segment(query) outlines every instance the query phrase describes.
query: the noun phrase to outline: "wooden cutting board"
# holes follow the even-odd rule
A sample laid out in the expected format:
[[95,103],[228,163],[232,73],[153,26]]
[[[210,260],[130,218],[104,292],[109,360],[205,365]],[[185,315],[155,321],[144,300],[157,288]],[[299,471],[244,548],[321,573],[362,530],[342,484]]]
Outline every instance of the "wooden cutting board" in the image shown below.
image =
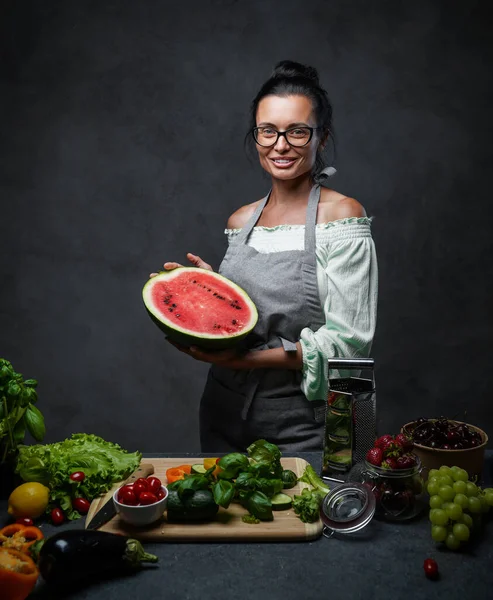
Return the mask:
[[[237,503],[233,503],[226,509],[220,508],[214,521],[202,523],[167,523],[166,514],[158,521],[146,527],[135,527],[126,523],[117,515],[110,521],[100,528],[100,530],[129,536],[143,541],[162,542],[245,541],[309,541],[319,538],[322,533],[323,525],[320,519],[314,523],[303,523],[292,509],[281,511],[274,511],[274,521],[255,524],[244,523],[240,518],[248,512]],[[203,458],[145,458],[143,462],[153,464],[155,475],[166,483],[166,469],[183,464],[194,464],[203,463]],[[303,472],[308,462],[296,457],[281,458],[283,468],[293,470],[299,477]],[[110,499],[113,493],[121,484],[117,484],[105,496],[95,499],[92,503],[86,519],[87,524],[105,502]],[[298,483],[295,488],[282,491],[291,496],[300,494],[303,487],[310,487],[303,483]]]

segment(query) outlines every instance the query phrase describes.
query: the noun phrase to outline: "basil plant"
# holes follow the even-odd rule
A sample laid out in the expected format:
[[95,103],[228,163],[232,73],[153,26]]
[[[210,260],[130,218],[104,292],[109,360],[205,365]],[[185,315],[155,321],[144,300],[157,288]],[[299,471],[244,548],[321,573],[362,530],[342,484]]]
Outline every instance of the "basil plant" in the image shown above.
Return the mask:
[[37,442],[41,442],[45,435],[45,425],[43,415],[35,405],[37,401],[37,394],[36,389],[37,381],[33,379],[24,379],[22,374],[15,371],[11,363],[5,359],[0,358],[0,463],[6,462],[15,456],[18,446],[24,442],[26,431],[28,431]]

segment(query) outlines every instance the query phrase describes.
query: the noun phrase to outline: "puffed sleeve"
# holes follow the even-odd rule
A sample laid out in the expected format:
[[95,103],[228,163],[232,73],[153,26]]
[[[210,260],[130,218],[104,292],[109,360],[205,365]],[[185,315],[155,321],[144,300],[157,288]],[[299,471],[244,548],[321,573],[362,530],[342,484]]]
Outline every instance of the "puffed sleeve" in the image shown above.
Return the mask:
[[[335,357],[354,358],[369,357],[376,325],[378,290],[378,268],[374,242],[371,235],[370,220],[365,218],[332,228],[325,251],[326,264],[323,270],[327,293],[324,305],[325,325],[316,331],[306,328],[302,330],[300,337],[303,359],[303,377],[301,387],[308,400],[326,399],[328,391],[328,358]],[[348,371],[336,373],[330,375],[345,377],[358,374]]]

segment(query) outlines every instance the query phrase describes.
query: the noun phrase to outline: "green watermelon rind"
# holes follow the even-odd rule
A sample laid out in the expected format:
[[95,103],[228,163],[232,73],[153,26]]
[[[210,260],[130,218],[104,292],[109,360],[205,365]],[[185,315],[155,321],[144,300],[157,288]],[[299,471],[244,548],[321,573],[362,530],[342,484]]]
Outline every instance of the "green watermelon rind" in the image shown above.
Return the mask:
[[[231,348],[235,346],[253,330],[258,320],[258,313],[255,304],[244,290],[229,279],[217,273],[194,267],[179,267],[173,270],[161,272],[147,281],[142,290],[143,301],[148,314],[154,323],[173,341],[186,347],[194,345],[205,349],[218,350]],[[172,327],[160,318],[161,313],[153,307],[151,290],[155,284],[169,277],[173,278],[183,271],[196,272],[202,276],[207,275],[222,281],[231,287],[243,298],[251,312],[250,324],[244,328],[241,332],[230,335],[220,334],[201,334],[178,327]]]

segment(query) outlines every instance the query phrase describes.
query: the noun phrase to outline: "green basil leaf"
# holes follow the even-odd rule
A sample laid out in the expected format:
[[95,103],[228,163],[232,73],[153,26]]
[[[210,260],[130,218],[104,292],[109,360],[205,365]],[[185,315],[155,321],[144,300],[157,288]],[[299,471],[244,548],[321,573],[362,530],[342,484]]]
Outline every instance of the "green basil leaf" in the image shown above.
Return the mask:
[[264,493],[266,496],[271,497],[276,494],[280,492],[283,488],[283,484],[282,480],[278,479],[266,478],[258,478],[257,481],[257,490]]
[[255,491],[248,494],[244,499],[244,507],[254,516],[263,521],[273,520],[272,505],[270,499],[266,495],[259,491]]
[[209,480],[202,475],[193,475],[182,480],[178,491],[180,498],[188,495],[198,490],[208,489],[209,485]]
[[33,379],[28,379],[24,381],[24,385],[28,387],[34,388],[37,387],[38,383],[37,380]]
[[16,383],[15,382],[9,384],[7,390],[7,394],[12,397],[15,397],[19,395],[21,391],[21,387]]
[[13,435],[14,441],[17,445],[18,444],[22,443],[24,440],[26,427],[25,418],[25,413],[21,418],[15,425],[13,429]]
[[220,458],[218,464],[221,470],[219,476],[223,479],[233,479],[242,471],[248,469],[249,463],[248,457],[241,453],[230,453]]
[[42,441],[45,435],[46,431],[45,425],[44,418],[42,414],[36,406],[30,404],[27,408],[25,415],[25,419],[28,431],[33,437],[38,442]]
[[213,487],[214,500],[216,504],[226,509],[228,508],[230,504],[234,497],[235,491],[235,487],[232,482],[225,480],[219,480]]
[[247,472],[243,472],[238,475],[235,482],[235,486],[237,490],[246,491],[252,491],[256,489],[256,483],[257,481],[253,473]]

